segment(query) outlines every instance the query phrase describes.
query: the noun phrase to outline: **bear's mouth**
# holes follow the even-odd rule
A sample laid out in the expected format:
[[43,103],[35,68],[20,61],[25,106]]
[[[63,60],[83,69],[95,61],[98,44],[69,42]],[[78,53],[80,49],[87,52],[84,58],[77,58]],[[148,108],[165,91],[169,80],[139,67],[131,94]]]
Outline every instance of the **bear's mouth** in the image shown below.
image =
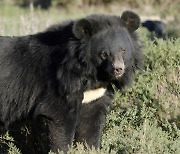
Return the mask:
[[122,74],[118,74],[114,76],[117,80],[119,78],[125,73],[120,73]]
[[117,79],[121,77],[124,73],[124,71],[123,71],[119,73],[114,73],[114,77]]
[[122,74],[123,73],[119,74],[115,74],[117,75],[113,74],[109,75],[109,77],[111,80],[115,80],[116,78],[116,80],[121,78],[124,73]]
[[109,78],[112,80],[117,80],[121,78],[124,74],[125,72],[124,71],[120,73],[113,73],[109,74]]

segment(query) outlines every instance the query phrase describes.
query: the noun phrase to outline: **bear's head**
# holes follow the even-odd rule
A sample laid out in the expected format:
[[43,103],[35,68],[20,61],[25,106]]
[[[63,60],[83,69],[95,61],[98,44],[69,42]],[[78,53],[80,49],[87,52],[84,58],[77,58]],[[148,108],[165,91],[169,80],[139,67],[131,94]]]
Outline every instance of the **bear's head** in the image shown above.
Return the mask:
[[[79,39],[86,45],[86,47],[90,52],[92,64],[96,67],[98,79],[102,81],[110,81],[114,82],[119,81],[121,82],[122,78],[130,79],[134,72],[134,68],[138,68],[139,62],[139,53],[140,45],[138,44],[138,40],[134,32],[139,28],[140,23],[140,19],[138,15],[130,11],[124,11],[121,17],[116,16],[102,15],[92,15],[78,21],[74,24],[73,31],[74,35]],[[118,86],[118,82],[114,84],[119,88],[121,88],[121,85]]]

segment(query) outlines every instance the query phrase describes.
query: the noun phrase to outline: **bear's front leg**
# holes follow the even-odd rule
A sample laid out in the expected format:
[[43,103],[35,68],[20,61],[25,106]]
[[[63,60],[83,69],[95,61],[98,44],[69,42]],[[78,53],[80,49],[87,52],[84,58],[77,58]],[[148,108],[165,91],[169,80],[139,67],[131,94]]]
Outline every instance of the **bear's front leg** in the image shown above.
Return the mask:
[[77,125],[77,121],[79,116],[80,111],[80,107],[82,100],[81,98],[70,97],[74,102],[61,99],[60,98],[61,101],[54,103],[50,106],[47,108],[46,112],[47,122],[49,129],[49,138],[50,146],[52,151],[57,153],[59,151],[57,150],[62,151],[66,153],[68,151],[68,147],[71,146],[74,138],[76,125]]
[[68,150],[68,146],[71,146],[73,139],[75,131],[75,121],[70,120],[72,119],[68,119],[66,120],[70,123],[68,124],[64,122],[58,122],[58,120],[56,121],[50,121],[48,122],[49,128],[49,138],[50,146],[52,151],[57,153],[59,149],[59,151],[67,152]]
[[107,96],[105,96],[101,98],[92,102],[85,104],[83,104],[81,109],[79,121],[76,129],[75,138],[75,142],[80,142],[84,143],[85,147],[87,146],[91,148],[92,148],[93,145],[95,148],[99,148],[100,146],[102,132],[105,124],[106,119],[106,115],[109,113],[109,109],[112,109],[111,98]]

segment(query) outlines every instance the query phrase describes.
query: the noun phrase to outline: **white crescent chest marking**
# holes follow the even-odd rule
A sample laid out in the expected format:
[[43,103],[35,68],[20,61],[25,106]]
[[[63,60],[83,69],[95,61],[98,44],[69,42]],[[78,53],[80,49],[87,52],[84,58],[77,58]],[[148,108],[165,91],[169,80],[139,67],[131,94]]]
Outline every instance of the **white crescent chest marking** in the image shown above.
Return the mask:
[[89,103],[100,98],[105,94],[106,90],[105,88],[99,88],[97,89],[89,90],[84,92],[83,95],[84,93],[84,99],[83,99],[82,103]]

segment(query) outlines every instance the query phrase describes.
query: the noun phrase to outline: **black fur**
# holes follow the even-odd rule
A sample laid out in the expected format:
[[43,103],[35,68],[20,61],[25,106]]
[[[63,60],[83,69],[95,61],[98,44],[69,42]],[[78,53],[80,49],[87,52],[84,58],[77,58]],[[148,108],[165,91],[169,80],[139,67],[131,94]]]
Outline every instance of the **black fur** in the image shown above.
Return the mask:
[[[111,102],[113,97],[113,90],[111,84],[115,84],[117,88],[121,89],[131,82],[135,70],[140,68],[141,58],[140,46],[135,31],[139,26],[140,22],[139,17],[133,13],[129,11],[123,13],[122,17],[103,15],[92,15],[80,20],[67,22],[63,24],[52,26],[44,32],[32,35],[19,37],[0,37],[0,128],[0,132],[7,130],[15,121],[29,118],[34,119],[41,118],[45,119],[49,130],[49,139],[52,150],[56,152],[59,149],[67,152],[68,146],[72,144],[73,140],[86,142],[90,146],[99,147],[101,134],[108,109],[112,106]],[[101,87],[107,88],[105,96],[93,102],[81,106],[83,98],[83,92],[92,89],[100,88]]]
[[148,29],[148,31],[152,32],[150,33],[154,32],[155,33],[155,37],[164,39],[165,41],[166,39],[166,33],[165,35],[166,28],[166,24],[165,23],[161,21],[147,20],[148,21],[144,21],[142,24],[142,26]]

